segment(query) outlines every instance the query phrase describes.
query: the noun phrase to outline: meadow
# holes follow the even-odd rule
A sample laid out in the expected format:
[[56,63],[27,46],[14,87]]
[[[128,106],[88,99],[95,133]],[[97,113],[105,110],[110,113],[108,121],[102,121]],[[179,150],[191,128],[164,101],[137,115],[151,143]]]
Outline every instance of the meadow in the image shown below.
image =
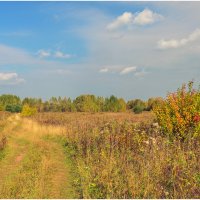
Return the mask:
[[150,111],[146,111],[136,114],[130,110],[120,112],[31,112],[36,108],[25,106],[23,113],[0,112],[0,198],[84,198],[88,199],[99,198],[128,198],[187,198],[196,199],[200,198],[200,115],[199,111],[200,93],[192,89],[190,82],[187,89],[185,85],[174,93],[169,94],[164,101],[160,102]]
[[171,143],[169,138],[160,134],[160,129],[154,121],[155,117],[152,113],[145,113],[137,115],[130,113],[112,113],[90,114],[86,113],[78,114],[49,114],[39,114],[33,118],[42,125],[47,125],[61,127],[66,138],[65,147],[74,163],[78,177],[75,181],[75,185],[79,187],[80,193],[82,198],[199,198],[200,194],[199,189],[199,162],[200,154],[199,141],[194,140],[190,140],[184,143],[177,139]]

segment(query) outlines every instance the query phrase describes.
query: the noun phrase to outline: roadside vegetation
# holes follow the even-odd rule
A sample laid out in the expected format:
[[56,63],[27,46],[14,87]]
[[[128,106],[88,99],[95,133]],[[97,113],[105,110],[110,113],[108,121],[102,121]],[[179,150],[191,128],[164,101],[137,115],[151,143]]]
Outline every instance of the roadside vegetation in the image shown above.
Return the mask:
[[5,157],[5,151],[4,151],[6,146],[7,140],[6,134],[3,131],[7,123],[7,119],[10,115],[10,113],[6,112],[1,112],[0,110],[0,160],[3,159],[4,155]]

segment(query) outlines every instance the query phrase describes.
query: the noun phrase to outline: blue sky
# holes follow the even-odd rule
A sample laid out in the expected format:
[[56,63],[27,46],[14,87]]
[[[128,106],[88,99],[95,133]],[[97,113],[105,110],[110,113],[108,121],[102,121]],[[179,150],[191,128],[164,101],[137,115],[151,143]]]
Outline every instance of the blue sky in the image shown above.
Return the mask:
[[167,92],[173,91],[183,83],[193,79],[199,85],[200,77],[200,2],[0,2],[0,94],[11,93],[23,97],[27,96],[47,98],[54,96],[65,96],[73,98],[81,94],[93,94],[106,97],[112,94],[127,100],[135,98],[147,99],[153,96],[165,96]]

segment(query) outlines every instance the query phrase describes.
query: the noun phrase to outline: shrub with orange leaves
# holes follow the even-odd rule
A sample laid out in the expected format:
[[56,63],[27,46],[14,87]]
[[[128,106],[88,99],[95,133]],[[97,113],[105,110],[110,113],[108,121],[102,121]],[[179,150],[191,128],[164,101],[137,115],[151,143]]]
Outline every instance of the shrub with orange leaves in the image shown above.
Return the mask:
[[169,135],[170,136],[181,137],[179,138],[184,139],[190,136],[194,137],[199,136],[200,128],[200,91],[193,88],[193,81],[190,81],[186,88],[186,84],[183,84],[181,88],[179,88],[176,92],[168,94],[165,100],[154,108],[154,112],[156,115],[158,122],[162,128],[164,133]]

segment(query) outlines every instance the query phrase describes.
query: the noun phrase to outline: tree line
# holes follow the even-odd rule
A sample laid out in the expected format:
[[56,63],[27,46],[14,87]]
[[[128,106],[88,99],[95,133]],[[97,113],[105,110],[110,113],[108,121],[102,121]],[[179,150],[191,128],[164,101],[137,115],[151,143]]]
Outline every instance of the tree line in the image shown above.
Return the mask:
[[131,110],[136,113],[139,113],[143,111],[148,111],[152,110],[153,106],[161,102],[163,98],[151,98],[146,101],[140,100],[142,99],[137,99],[131,100],[127,102],[122,98],[117,98],[116,96],[112,95],[106,98],[93,95],[81,95],[73,100],[69,98],[65,97],[64,98],[60,97],[56,98],[57,97],[52,97],[48,100],[44,101],[40,98],[33,98],[27,97],[23,99],[15,95],[8,94],[0,95],[0,111],[17,112],[22,112],[24,108],[28,112],[33,112],[33,108],[35,112],[124,112],[128,110]]

